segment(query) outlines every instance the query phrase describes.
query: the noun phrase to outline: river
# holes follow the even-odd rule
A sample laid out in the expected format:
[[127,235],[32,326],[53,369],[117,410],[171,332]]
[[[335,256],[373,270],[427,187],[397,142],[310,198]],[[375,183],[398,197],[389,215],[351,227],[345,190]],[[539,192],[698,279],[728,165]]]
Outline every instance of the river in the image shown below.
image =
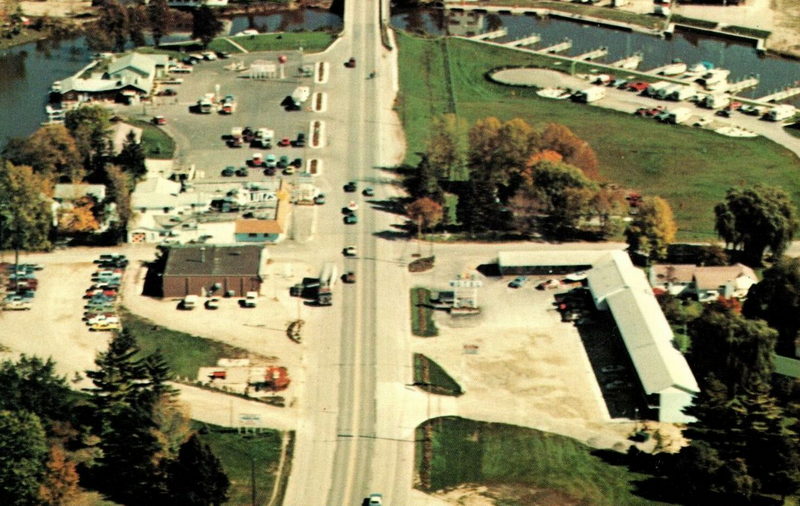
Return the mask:
[[499,15],[495,14],[475,15],[468,12],[448,12],[439,9],[408,11],[394,10],[391,20],[393,26],[414,32],[441,35],[466,35],[491,31],[504,27],[508,30],[508,36],[495,40],[501,42],[523,38],[535,33],[541,36],[541,42],[536,47],[545,47],[560,42],[565,38],[572,39],[573,47],[564,56],[576,55],[604,46],[609,50],[608,56],[598,62],[611,62],[640,51],[643,55],[643,63],[638,67],[642,70],[659,67],[678,58],[689,64],[706,61],[731,71],[729,82],[738,81],[752,74],[760,75],[760,83],[756,88],[745,90],[740,95],[755,98],[780,90],[800,80],[800,62],[778,57],[759,55],[754,46],[738,40],[700,35],[694,32],[678,31],[671,38],[665,39],[641,33],[624,31],[566,20],[517,15]]

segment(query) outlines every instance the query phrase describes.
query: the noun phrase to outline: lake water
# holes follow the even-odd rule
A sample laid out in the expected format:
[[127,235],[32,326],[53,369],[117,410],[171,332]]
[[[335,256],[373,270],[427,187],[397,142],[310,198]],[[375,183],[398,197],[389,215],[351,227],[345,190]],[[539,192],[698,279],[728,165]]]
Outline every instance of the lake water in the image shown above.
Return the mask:
[[800,80],[800,62],[772,56],[760,56],[752,45],[731,39],[702,36],[692,32],[676,32],[669,40],[640,33],[623,31],[564,20],[515,15],[474,15],[470,13],[447,13],[439,8],[430,10],[394,11],[392,18],[393,26],[411,31],[432,34],[468,35],[490,31],[505,27],[508,31],[508,36],[496,40],[500,42],[519,39],[535,33],[541,36],[541,41],[533,48],[553,45],[568,37],[572,40],[573,48],[562,55],[568,56],[581,54],[602,46],[608,47],[609,55],[598,62],[610,62],[641,51],[644,59],[639,68],[645,70],[661,66],[679,58],[688,64],[704,61],[712,62],[717,66],[731,71],[729,81],[738,81],[752,74],[758,74],[760,79],[759,87],[741,92],[742,96],[757,97],[777,91]]
[[[83,37],[73,39],[58,42],[46,41],[22,45],[0,52],[0,108],[3,112],[0,118],[0,146],[4,146],[10,137],[28,137],[47,119],[44,110],[51,84],[74,74],[90,62],[93,51],[89,50]],[[341,17],[322,10],[305,9],[252,17],[252,23],[261,31],[310,31],[326,28],[339,29],[342,25]],[[231,32],[236,33],[251,26],[251,21],[245,15],[231,19]],[[164,39],[165,42],[187,38],[187,34],[177,34]]]

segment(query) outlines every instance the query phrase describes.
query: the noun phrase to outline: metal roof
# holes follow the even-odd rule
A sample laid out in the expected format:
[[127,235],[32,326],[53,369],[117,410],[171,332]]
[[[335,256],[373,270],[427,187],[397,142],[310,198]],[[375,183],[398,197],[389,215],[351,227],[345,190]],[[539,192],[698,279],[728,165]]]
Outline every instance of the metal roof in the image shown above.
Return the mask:
[[695,378],[684,357],[672,344],[673,333],[659,306],[643,272],[634,266],[625,252],[612,252],[588,273],[588,283],[596,302],[607,304],[612,313],[641,382],[647,394],[658,393],[674,388],[687,392],[699,392]]

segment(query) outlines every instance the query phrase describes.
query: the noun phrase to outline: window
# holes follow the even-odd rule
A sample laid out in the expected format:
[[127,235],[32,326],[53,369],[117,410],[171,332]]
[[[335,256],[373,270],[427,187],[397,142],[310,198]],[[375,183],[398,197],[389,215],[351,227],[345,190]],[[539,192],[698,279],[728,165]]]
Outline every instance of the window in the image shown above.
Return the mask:
[[250,233],[249,232],[248,237],[253,238],[259,237],[257,233]]

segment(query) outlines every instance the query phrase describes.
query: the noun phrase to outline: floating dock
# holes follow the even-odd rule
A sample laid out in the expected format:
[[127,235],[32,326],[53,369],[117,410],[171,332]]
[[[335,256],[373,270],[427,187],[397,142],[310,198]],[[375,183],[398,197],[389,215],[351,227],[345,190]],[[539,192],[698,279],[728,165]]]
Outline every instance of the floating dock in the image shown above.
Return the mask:
[[608,47],[601,47],[599,48],[573,57],[578,60],[589,61],[601,58],[607,56],[608,52]]
[[511,47],[515,47],[531,45],[537,44],[541,40],[541,36],[538,34],[531,34],[530,36],[520,39],[509,42],[503,43],[503,45]]
[[736,93],[748,88],[756,87],[760,81],[758,76],[751,76],[743,79],[739,81],[733,83],[729,83],[726,92],[731,94]]
[[481,34],[479,34],[469,37],[470,39],[475,40],[488,40],[500,38],[504,37],[508,35],[508,30],[505,28],[501,28],[501,29]]
[[561,42],[556,44],[539,50],[543,53],[548,53],[550,54],[563,52],[568,50],[572,48],[572,39],[566,38]]
[[800,86],[794,86],[792,87],[788,87],[780,91],[755,99],[762,102],[775,102],[783,100],[800,94]]

